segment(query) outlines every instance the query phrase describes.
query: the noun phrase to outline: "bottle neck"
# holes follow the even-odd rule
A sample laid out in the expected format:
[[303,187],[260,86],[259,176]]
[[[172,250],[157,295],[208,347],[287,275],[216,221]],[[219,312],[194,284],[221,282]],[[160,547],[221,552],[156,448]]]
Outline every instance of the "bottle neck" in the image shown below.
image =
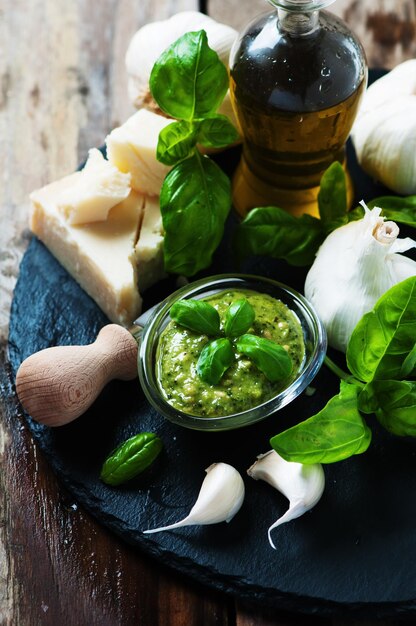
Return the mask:
[[319,10],[309,11],[298,10],[300,11],[287,10],[278,6],[277,10],[279,26],[281,30],[293,36],[304,36],[310,34],[319,28]]

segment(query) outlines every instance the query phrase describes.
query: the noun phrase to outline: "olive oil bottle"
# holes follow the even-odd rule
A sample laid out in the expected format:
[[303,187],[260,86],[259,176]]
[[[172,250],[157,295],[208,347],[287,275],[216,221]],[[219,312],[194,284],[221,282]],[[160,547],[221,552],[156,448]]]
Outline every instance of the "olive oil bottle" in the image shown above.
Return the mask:
[[[297,215],[307,212],[317,216],[317,197],[321,175],[333,161],[338,160],[345,166],[345,145],[367,83],[367,68],[364,52],[360,43],[344,23],[333,15],[320,9],[334,0],[270,0],[277,9],[253,21],[236,41],[231,52],[230,73],[232,102],[244,140],[242,157],[233,181],[234,206],[242,216],[253,207],[273,205],[282,207]],[[348,175],[349,193],[352,200],[352,185]]]

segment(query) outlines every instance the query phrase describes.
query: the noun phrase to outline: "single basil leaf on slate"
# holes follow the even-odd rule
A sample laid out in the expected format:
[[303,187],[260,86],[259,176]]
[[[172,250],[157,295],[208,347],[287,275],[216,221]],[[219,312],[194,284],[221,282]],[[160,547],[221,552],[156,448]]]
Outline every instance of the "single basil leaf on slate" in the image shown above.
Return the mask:
[[224,115],[217,114],[201,121],[198,128],[197,142],[205,147],[214,148],[222,148],[234,143],[240,138],[237,130],[226,116]]
[[201,379],[211,385],[217,385],[225,372],[232,364],[235,358],[231,343],[227,338],[222,338],[210,342],[204,346],[197,363],[197,372]]
[[320,190],[318,194],[318,203],[320,218],[327,233],[348,222],[347,213],[347,197],[346,174],[341,164],[337,160],[328,167],[321,179],[320,186]]
[[174,122],[163,128],[159,135],[157,149],[157,160],[168,165],[174,165],[190,156],[195,148],[196,138],[196,132],[197,128],[189,123],[184,121]]
[[409,353],[406,357],[402,364],[400,372],[400,378],[412,377],[416,375],[416,342],[415,344]]
[[294,217],[284,210],[277,207],[262,207],[251,210],[238,228],[235,243],[237,251],[240,257],[245,257],[249,255],[261,255],[284,259],[289,263],[296,266],[311,265],[314,261],[317,250],[326,237],[320,220],[304,213],[301,217]]
[[164,51],[153,67],[149,82],[150,89],[153,97],[161,109],[170,116],[178,119],[190,121],[208,116],[216,112],[224,97],[229,85],[227,70],[215,51],[208,46],[207,37],[204,29],[196,32],[189,32],[183,35]]
[[179,300],[170,308],[170,315],[173,320],[180,325],[192,331],[210,336],[214,336],[220,334],[220,318],[218,312],[213,306],[206,302],[192,299],[186,300]]
[[152,464],[163,448],[163,444],[160,438],[154,433],[140,433],[130,438],[120,445],[107,459],[103,465],[100,476],[101,480],[107,484],[114,486],[121,484],[133,478],[142,472]]
[[332,398],[320,412],[303,422],[273,437],[270,442],[275,451],[286,460],[308,464],[317,463],[331,463],[340,461],[349,457],[366,451],[371,441],[371,432],[363,420],[358,410],[358,396],[361,390],[358,386],[341,381],[340,393]]
[[226,312],[224,329],[226,336],[233,338],[240,336],[247,332],[253,324],[255,317],[255,311],[247,299],[244,298],[232,303],[228,308]]
[[363,316],[354,329],[347,347],[347,359],[348,367],[355,377],[366,382],[370,382],[374,379],[400,379],[403,363],[414,346],[416,334],[416,277],[411,277],[390,288],[377,302],[373,310]]
[[164,241],[164,258],[166,271],[187,276],[191,276],[211,263],[212,255],[220,243],[223,234],[225,221],[231,206],[231,187],[229,179],[214,162],[196,152],[193,156],[175,166],[167,175],[161,188],[160,204],[165,234]]
[[396,435],[416,437],[416,381],[382,380],[374,380],[366,386],[360,396],[359,405],[360,410],[367,413],[374,413],[381,424],[389,431]]
[[291,374],[293,367],[292,360],[284,348],[270,340],[250,334],[247,334],[240,337],[237,341],[236,347],[239,352],[249,357],[260,371],[272,382],[283,381]]

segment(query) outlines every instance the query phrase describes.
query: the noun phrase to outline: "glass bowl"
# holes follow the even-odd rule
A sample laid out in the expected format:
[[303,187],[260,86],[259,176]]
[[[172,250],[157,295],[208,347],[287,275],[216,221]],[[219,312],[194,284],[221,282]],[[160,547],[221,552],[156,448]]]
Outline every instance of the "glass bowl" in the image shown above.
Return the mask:
[[[227,275],[209,277],[189,284],[173,293],[156,307],[142,330],[140,342],[138,362],[139,377],[144,392],[151,405],[167,419],[178,425],[192,429],[210,431],[219,431],[235,429],[250,425],[264,419],[282,408],[293,400],[308,386],[319,370],[325,357],[327,343],[325,330],[313,308],[302,295],[289,287],[271,279],[249,275]],[[286,304],[297,316],[303,330],[305,349],[305,357],[295,380],[274,396],[261,404],[242,412],[229,415],[210,417],[195,416],[177,409],[170,405],[163,397],[159,389],[156,374],[156,355],[159,336],[170,321],[169,311],[175,302],[182,299],[200,299],[228,289],[238,289],[251,290],[270,295]]]

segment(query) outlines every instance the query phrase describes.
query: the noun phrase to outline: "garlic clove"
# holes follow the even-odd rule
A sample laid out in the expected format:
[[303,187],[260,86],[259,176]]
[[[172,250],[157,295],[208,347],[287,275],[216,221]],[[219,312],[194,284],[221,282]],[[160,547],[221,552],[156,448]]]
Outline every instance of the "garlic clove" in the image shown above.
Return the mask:
[[183,520],[167,526],[143,531],[144,533],[149,534],[191,525],[205,525],[219,523],[224,521],[229,522],[240,509],[244,499],[245,491],[244,483],[242,477],[236,469],[230,465],[225,463],[214,463],[205,470],[207,474],[202,484],[197,500],[188,515]]
[[271,537],[271,531],[278,526],[300,516],[315,506],[321,497],[325,486],[325,475],[321,464],[312,464],[308,465],[284,460],[277,452],[272,450],[257,457],[257,461],[247,470],[248,475],[257,480],[264,480],[283,494],[289,501],[289,508],[286,513],[273,523],[268,530],[268,537],[271,546],[275,549],[275,545]]

